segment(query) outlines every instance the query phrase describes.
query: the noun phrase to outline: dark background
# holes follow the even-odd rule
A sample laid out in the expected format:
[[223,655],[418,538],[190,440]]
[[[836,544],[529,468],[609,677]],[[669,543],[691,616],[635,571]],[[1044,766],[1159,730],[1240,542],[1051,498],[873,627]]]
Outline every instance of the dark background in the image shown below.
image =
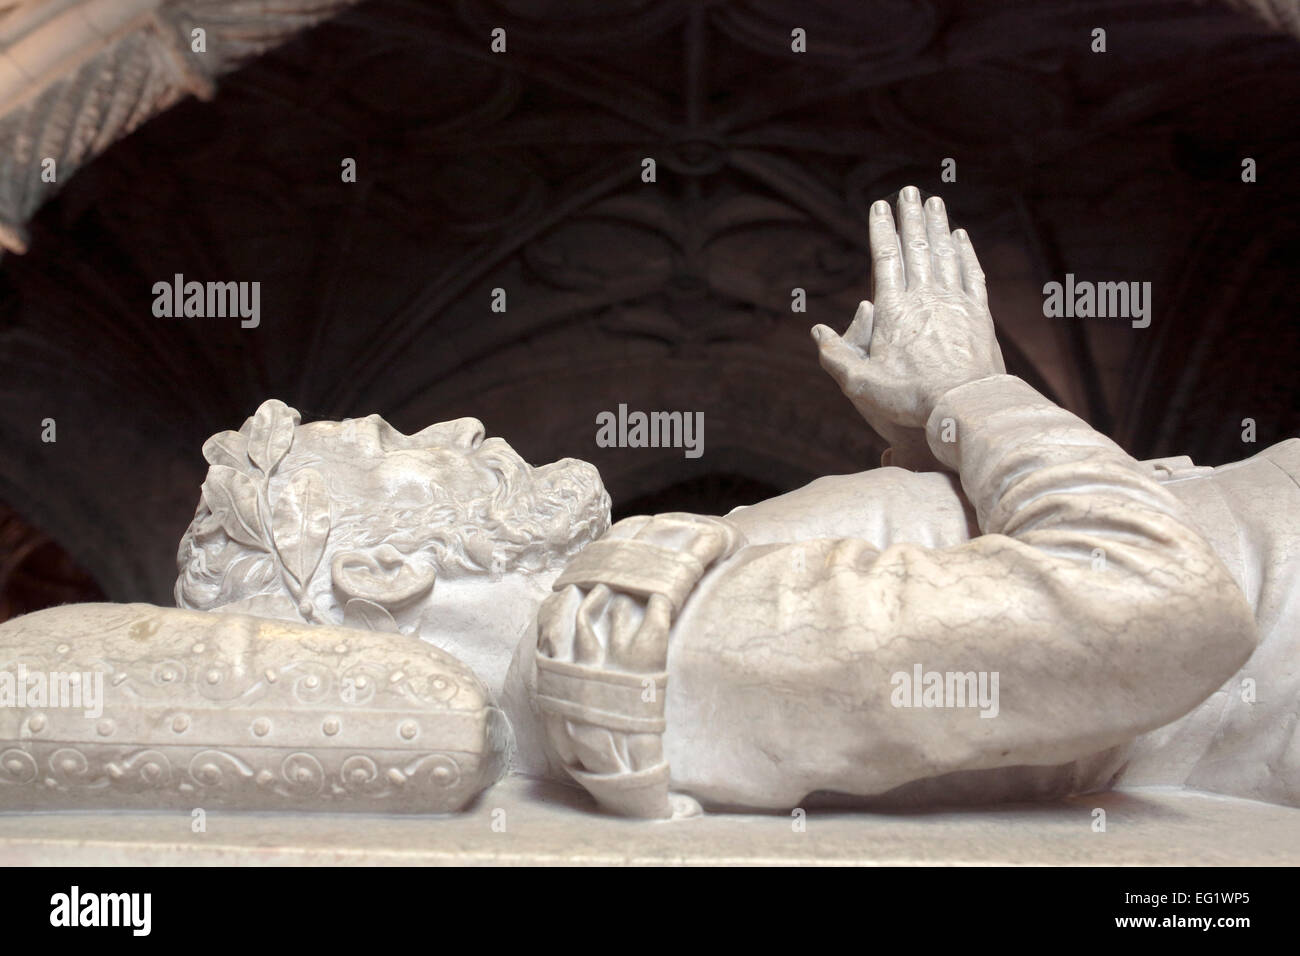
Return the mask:
[[[268,396],[283,399],[310,420],[380,413],[404,431],[471,414],[537,464],[570,455],[598,465],[620,515],[671,510],[720,513],[826,475],[874,467],[883,448],[819,367],[807,329],[822,321],[842,331],[869,287],[865,210],[910,182],[942,196],[981,254],[1008,368],[1142,457],[1188,454],[1207,465],[1243,458],[1300,431],[1300,328],[1294,303],[1300,54],[1295,38],[1215,2],[785,2],[467,0],[456,4],[382,0],[359,5],[222,79],[213,101],[183,100],[87,164],[31,222],[30,252],[0,260],[0,618],[66,600],[171,600],[175,547],[198,501],[204,438],[240,424]],[[1070,272],[1083,279],[1152,282],[1153,322],[1043,318],[1041,285]],[[261,327],[243,331],[237,319],[155,319],[151,286],[180,272],[188,280],[261,281]],[[595,416],[622,403],[631,409],[705,412],[705,455],[687,460],[679,449],[598,449]],[[507,54],[489,52],[489,31],[507,29]],[[808,53],[790,52],[791,28],[808,30]],[[489,311],[492,288],[507,289],[508,312]],[[1107,53],[1090,52],[1092,28],[1107,29]],[[657,159],[657,183],[641,182],[641,158]],[[1258,161],[1258,183],[1241,182],[1242,158]],[[792,288],[807,289],[807,313],[791,313]],[[342,158],[357,159],[358,182],[341,182]],[[957,160],[957,182],[939,181],[944,157]],[[40,441],[43,418],[57,420],[57,443]],[[1257,421],[1257,444],[1242,443],[1242,419]]]

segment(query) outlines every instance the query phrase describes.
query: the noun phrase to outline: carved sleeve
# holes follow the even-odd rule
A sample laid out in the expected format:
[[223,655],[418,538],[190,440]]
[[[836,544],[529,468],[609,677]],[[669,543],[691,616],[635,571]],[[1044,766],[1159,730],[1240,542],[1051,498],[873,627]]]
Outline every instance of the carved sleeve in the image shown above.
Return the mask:
[[673,633],[672,681],[665,746],[675,788],[717,803],[789,808],[815,789],[875,795],[911,781],[963,770],[1064,763],[1113,747],[1184,714],[1220,686],[1245,660],[1256,642],[1252,612],[1219,558],[1193,527],[1178,501],[1115,444],[1014,377],[996,376],[953,389],[939,402],[926,428],[933,453],[959,473],[984,534],[960,545],[934,549],[899,543],[881,551],[861,540],[831,538],[742,548],[703,580],[683,609]]
[[668,640],[672,622],[705,570],[740,544],[739,534],[724,521],[685,513],[625,519],[582,552],[554,584],[555,593],[543,604],[538,618],[537,703],[543,714],[547,740],[565,769],[606,808],[630,816],[653,817],[687,815],[699,808],[691,800],[669,798],[669,769],[662,752]]

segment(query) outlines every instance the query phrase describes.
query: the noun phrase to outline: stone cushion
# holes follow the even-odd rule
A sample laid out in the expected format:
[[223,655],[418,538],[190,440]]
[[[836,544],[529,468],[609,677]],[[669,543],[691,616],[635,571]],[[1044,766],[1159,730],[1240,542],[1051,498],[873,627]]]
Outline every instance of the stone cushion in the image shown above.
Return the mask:
[[507,721],[473,673],[454,658],[415,637],[135,604],[77,604],[32,613],[0,625],[0,810],[99,809],[189,809],[308,810],[431,813],[456,811],[503,774],[511,737]]

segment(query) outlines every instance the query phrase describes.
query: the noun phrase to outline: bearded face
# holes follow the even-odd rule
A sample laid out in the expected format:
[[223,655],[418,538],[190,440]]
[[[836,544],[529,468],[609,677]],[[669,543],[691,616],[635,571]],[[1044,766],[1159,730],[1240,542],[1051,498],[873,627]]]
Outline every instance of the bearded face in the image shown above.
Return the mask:
[[434,425],[408,437],[377,417],[300,425],[297,412],[278,402],[266,402],[241,430],[212,436],[203,451],[211,466],[197,513],[180,545],[177,606],[206,610],[227,609],[327,623],[395,629],[395,619],[420,619],[420,607],[432,601],[437,581],[554,574],[609,526],[609,501],[594,467],[569,458],[537,469],[530,466],[501,438],[484,438],[483,424],[472,417]]

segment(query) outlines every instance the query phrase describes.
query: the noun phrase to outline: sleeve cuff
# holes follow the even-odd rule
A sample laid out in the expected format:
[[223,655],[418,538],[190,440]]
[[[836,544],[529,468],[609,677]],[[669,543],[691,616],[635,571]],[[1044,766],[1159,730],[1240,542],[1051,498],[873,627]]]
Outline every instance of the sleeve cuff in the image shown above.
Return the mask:
[[1040,404],[1048,401],[1042,395],[1018,377],[1006,374],[997,374],[959,385],[945,393],[936,403],[926,423],[926,436],[931,451],[940,462],[955,471],[960,472],[963,431],[991,413],[1012,405]]

